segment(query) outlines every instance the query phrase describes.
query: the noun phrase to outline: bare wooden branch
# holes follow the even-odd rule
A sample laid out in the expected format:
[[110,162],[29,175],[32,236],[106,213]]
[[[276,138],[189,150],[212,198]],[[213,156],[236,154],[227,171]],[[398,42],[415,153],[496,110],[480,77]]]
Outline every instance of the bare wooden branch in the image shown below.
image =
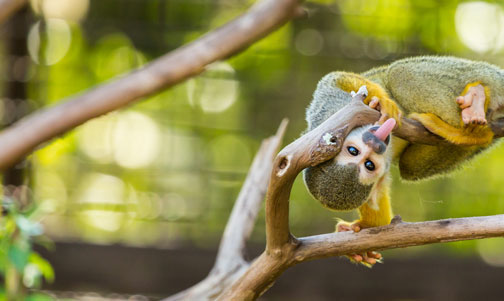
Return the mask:
[[88,120],[118,109],[127,105],[140,98],[145,97],[176,84],[203,71],[208,64],[228,57],[245,48],[300,14],[301,9],[299,4],[302,0],[262,0],[257,3],[245,14],[189,44],[179,48],[159,58],[142,68],[85,92],[78,96],[68,99],[57,105],[37,112],[25,118],[0,134],[0,169],[4,169],[13,164],[26,155],[39,145],[83,123]]
[[446,219],[433,221],[410,223],[402,222],[397,216],[390,225],[380,227],[364,229],[358,233],[344,232],[313,236],[299,239],[300,243],[292,260],[299,262],[332,256],[338,256],[346,254],[359,253],[372,250],[381,250],[414,246],[436,243],[478,239],[504,236],[504,214],[491,216]]
[[251,266],[248,270],[219,300],[253,300],[257,298],[288,268],[302,262],[319,258],[355,253],[360,253],[372,250],[381,250],[414,246],[436,243],[504,236],[504,215],[495,215],[495,216],[460,218],[414,223],[405,223],[396,218],[391,224],[387,226],[365,229],[358,233],[344,232],[320,235],[297,239],[297,243],[286,244],[282,256],[272,256],[265,251]]
[[292,239],[290,235],[288,224],[290,192],[297,174],[307,167],[314,166],[330,159],[338,154],[345,138],[352,129],[358,126],[375,122],[379,119],[379,113],[375,110],[371,109],[362,102],[363,95],[357,94],[351,103],[347,105],[316,128],[299,138],[284,148],[276,157],[271,175],[267,194],[266,209],[266,224],[267,252],[281,252],[280,248]]
[[26,5],[27,1],[25,0],[0,0],[0,25],[2,25],[8,18],[25,5]]
[[[328,119],[318,127],[307,133],[281,150],[275,159],[266,198],[266,230],[267,240],[266,249],[234,284],[220,296],[218,300],[254,300],[270,287],[277,278],[288,268],[301,262],[318,258],[370,251],[443,242],[504,236],[504,215],[458,219],[452,219],[419,223],[405,223],[397,216],[389,226],[366,229],[358,233],[346,232],[321,235],[297,239],[289,231],[289,196],[295,178],[304,168],[316,165],[332,158],[338,154],[346,136],[354,127],[375,122],[380,114],[363,104],[364,95],[358,93],[349,104]],[[418,137],[429,137],[429,132],[422,132]],[[409,122],[407,127],[415,128],[415,122]]]
[[272,169],[273,159],[280,145],[288,123],[285,118],[280,125],[276,134],[263,142],[261,147],[252,164],[251,171],[248,175],[245,181],[229,219],[222,238],[214,270],[223,270],[234,257],[243,257],[243,252],[245,244],[251,233],[260,207],[264,198],[268,184],[268,176]]
[[268,176],[271,171],[274,157],[282,141],[288,123],[285,118],[280,125],[275,135],[263,141],[260,148],[254,159],[244,184],[234,205],[223,235],[214,267],[206,278],[194,286],[175,295],[165,299],[165,301],[184,300],[195,300],[212,299],[221,294],[224,289],[228,287],[246,271],[250,264],[243,259],[243,253],[246,241],[250,236],[265,195],[268,182]]

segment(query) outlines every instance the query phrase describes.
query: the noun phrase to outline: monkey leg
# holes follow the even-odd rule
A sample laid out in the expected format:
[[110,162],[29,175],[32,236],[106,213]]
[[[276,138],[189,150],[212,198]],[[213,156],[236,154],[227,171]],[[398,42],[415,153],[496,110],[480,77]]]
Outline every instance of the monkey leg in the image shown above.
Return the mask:
[[[359,219],[351,223],[343,221],[339,221],[336,227],[337,232],[351,231],[358,232],[362,229],[367,228],[388,225],[392,218],[392,212],[390,203],[389,190],[390,182],[386,175],[377,182],[368,201],[359,207]],[[353,262],[362,264],[368,267],[372,267],[377,262],[382,262],[382,255],[377,252],[370,251],[359,254],[350,254],[346,256]]]
[[462,95],[456,98],[456,102],[462,110],[462,120],[465,125],[473,124],[474,125],[487,125],[486,114],[486,96],[487,92],[483,86],[478,82],[476,83],[472,83],[467,85]]

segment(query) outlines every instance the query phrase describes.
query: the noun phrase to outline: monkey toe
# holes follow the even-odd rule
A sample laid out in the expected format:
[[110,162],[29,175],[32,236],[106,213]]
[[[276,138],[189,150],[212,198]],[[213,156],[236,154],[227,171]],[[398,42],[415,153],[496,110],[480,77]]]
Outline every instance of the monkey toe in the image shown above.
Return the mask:
[[336,232],[343,232],[352,231],[351,225],[345,222],[339,222],[336,227]]
[[377,263],[383,263],[382,258],[381,253],[369,251],[371,252],[366,252],[358,254],[354,254],[346,255],[347,258],[352,262],[358,264],[363,265],[369,268],[371,268]]
[[484,111],[479,109],[479,107],[472,106],[462,110],[462,120],[464,124],[469,125],[483,125],[487,124],[487,121],[485,117]]
[[487,122],[485,118],[480,116],[473,116],[470,121],[470,124],[479,125],[483,125],[487,124]]
[[460,108],[463,109],[470,107],[472,104],[472,99],[471,95],[466,95],[468,96],[460,96],[456,98],[456,101]]
[[361,228],[359,221],[358,221],[351,223],[341,220],[337,223],[336,228],[336,232],[345,232],[349,231],[358,232],[362,229]]

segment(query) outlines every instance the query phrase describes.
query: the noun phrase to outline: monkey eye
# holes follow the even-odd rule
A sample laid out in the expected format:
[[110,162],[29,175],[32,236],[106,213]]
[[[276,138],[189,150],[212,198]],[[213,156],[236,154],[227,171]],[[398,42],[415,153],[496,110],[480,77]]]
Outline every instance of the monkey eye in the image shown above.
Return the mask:
[[359,155],[359,151],[354,147],[353,146],[349,146],[347,149],[350,154],[354,156],[355,156]]
[[375,170],[375,166],[373,162],[369,160],[367,160],[364,164],[364,165],[366,168],[367,169],[370,171],[371,171]]

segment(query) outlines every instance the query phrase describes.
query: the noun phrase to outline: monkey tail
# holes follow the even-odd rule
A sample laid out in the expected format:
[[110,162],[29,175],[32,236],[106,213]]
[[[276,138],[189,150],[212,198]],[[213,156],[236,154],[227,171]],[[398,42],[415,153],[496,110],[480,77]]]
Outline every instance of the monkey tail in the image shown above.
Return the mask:
[[489,145],[492,141],[494,134],[488,125],[470,125],[458,128],[448,124],[432,113],[412,113],[407,117],[421,122],[424,127],[431,132],[439,136],[456,145],[464,145],[469,146],[474,145],[478,145],[482,146]]

